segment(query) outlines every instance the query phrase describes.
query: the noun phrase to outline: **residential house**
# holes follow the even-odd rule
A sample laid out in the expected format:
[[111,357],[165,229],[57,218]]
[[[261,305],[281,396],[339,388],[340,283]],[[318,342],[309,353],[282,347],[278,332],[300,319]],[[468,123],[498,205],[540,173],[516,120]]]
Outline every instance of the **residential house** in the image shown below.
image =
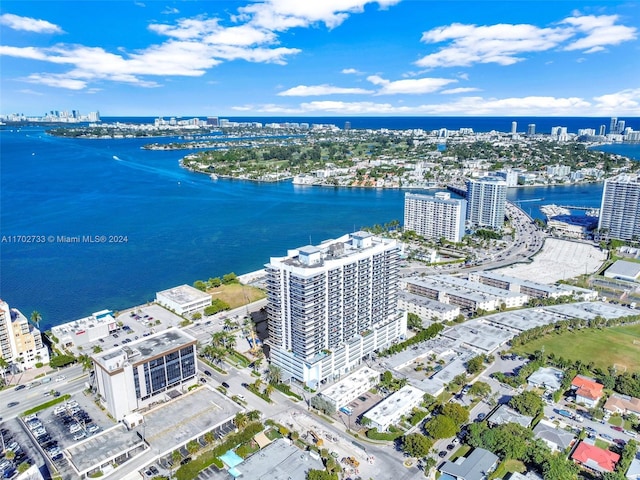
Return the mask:
[[590,470],[601,473],[606,472],[613,472],[617,463],[620,459],[620,455],[614,452],[600,448],[582,441],[574,451],[570,458],[584,467]]
[[491,472],[495,469],[499,462],[499,458],[494,454],[482,448],[476,448],[466,457],[459,457],[455,462],[447,461],[442,464],[439,468],[441,473],[440,480],[485,480]]
[[617,413],[621,415],[631,414],[640,415],[640,399],[637,398],[619,394],[612,394],[607,400],[604,405],[604,410],[610,414],[615,414]]
[[536,438],[540,439],[546,443],[552,451],[557,451],[561,452],[571,446],[575,440],[575,435],[571,432],[559,428],[554,424],[545,420],[541,420],[533,430],[535,437]]
[[576,399],[576,403],[581,403],[591,408],[595,407],[603,395],[603,385],[598,383],[593,379],[582,375],[578,375],[573,379],[571,388],[575,391]]

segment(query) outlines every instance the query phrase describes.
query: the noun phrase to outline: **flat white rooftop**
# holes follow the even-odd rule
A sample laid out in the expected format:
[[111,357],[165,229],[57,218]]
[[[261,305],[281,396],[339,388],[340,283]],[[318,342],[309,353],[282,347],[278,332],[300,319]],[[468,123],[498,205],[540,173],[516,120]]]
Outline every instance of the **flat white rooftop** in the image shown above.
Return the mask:
[[410,385],[405,386],[365,413],[365,416],[375,423],[386,427],[397,420],[399,416],[404,415],[421,402],[424,396],[424,392]]
[[185,346],[197,342],[195,338],[181,330],[176,328],[171,328],[166,330],[138,340],[126,345],[119,346],[93,356],[94,360],[104,368],[110,370],[107,366],[112,364],[111,360],[117,357],[122,357],[132,364],[137,364],[142,363],[149,359],[162,354],[164,352]]
[[186,284],[180,286],[174,287],[157,293],[156,295],[161,295],[180,305],[187,305],[202,300],[210,299],[211,295]]
[[[378,372],[367,367],[363,367],[322,392],[323,396],[333,401],[336,405],[339,408],[349,403],[358,396],[370,389],[373,384],[377,383],[380,377]],[[370,381],[373,377],[375,381]]]

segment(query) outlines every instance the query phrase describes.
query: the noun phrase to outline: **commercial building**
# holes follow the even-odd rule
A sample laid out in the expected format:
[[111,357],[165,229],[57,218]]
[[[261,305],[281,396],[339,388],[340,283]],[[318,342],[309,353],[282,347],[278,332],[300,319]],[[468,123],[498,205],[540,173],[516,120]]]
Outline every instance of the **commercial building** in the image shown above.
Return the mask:
[[188,285],[183,285],[156,293],[156,302],[161,305],[173,311],[179,315],[186,315],[197,311],[211,305],[212,301],[211,295]]
[[612,238],[627,240],[640,239],[640,181],[637,174],[623,174],[616,177],[605,180],[600,211],[598,227],[600,234]]
[[118,329],[117,323],[113,316],[113,312],[109,310],[102,310],[84,318],[71,322],[52,327],[52,334],[56,337],[57,341],[62,347],[67,348],[82,346],[106,337]]
[[196,350],[196,339],[178,329],[173,328],[152,335],[122,346],[111,349],[93,356],[98,394],[103,405],[116,420],[120,420],[133,411],[163,399],[162,395],[173,389],[178,389],[195,383],[197,373]]
[[271,362],[281,368],[285,377],[290,376],[313,387],[325,379],[336,379],[352,370],[376,350],[386,348],[406,334],[406,313],[399,311],[397,306],[399,247],[396,241],[377,237],[365,232],[357,232],[314,246],[307,246],[292,250],[284,257],[272,257],[267,267],[267,311]]
[[495,229],[501,229],[504,223],[507,188],[507,184],[502,178],[496,177],[484,177],[476,180],[472,179],[467,181],[467,221],[470,226],[475,227],[487,227]]
[[419,405],[423,400],[425,392],[410,385],[406,385],[399,390],[391,395],[363,415],[371,421],[371,426],[378,429],[378,431],[386,431],[389,426],[398,423],[403,416],[411,412],[413,408]]
[[605,271],[604,276],[608,278],[617,279],[633,282],[637,282],[640,277],[640,263],[626,261],[624,260],[618,260]]
[[467,202],[462,199],[452,199],[448,192],[439,192],[432,196],[409,193],[405,194],[404,219],[404,229],[413,231],[424,238],[435,239],[444,238],[451,242],[460,242],[465,232],[465,226]]
[[6,302],[0,300],[0,357],[9,364],[22,370],[33,368],[38,363],[49,363],[49,351],[47,347],[43,342],[40,330],[33,325],[29,323],[28,319],[18,310],[14,308],[10,308]]

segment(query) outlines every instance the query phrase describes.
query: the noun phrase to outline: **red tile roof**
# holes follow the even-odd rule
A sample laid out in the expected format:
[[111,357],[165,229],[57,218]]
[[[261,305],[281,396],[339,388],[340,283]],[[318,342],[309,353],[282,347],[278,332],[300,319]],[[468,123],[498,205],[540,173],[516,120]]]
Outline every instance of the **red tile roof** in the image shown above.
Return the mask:
[[596,464],[601,470],[610,472],[614,471],[615,466],[620,458],[619,454],[588,444],[582,441],[575,450],[572,456],[572,459],[586,466],[597,470]]
[[603,393],[603,385],[596,382],[584,376],[578,375],[573,379],[572,384],[573,387],[577,387],[576,394],[577,395],[593,400],[597,400],[602,397]]

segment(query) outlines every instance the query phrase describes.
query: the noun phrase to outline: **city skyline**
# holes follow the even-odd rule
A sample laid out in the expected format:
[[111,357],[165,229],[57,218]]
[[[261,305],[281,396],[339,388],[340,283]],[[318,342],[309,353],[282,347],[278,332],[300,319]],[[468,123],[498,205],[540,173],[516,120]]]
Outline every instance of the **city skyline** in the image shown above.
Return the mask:
[[175,111],[175,115],[271,116],[374,115],[493,116],[636,116],[640,108],[640,89],[637,84],[638,4],[619,2],[586,5],[575,2],[519,2],[517,9],[507,2],[454,3],[389,0],[336,0],[330,3],[269,0],[254,2],[118,2],[118,9],[110,2],[5,2],[0,20],[3,73],[0,113],[41,114],[55,104],[86,112],[100,110],[101,115],[131,115],[156,116]]

